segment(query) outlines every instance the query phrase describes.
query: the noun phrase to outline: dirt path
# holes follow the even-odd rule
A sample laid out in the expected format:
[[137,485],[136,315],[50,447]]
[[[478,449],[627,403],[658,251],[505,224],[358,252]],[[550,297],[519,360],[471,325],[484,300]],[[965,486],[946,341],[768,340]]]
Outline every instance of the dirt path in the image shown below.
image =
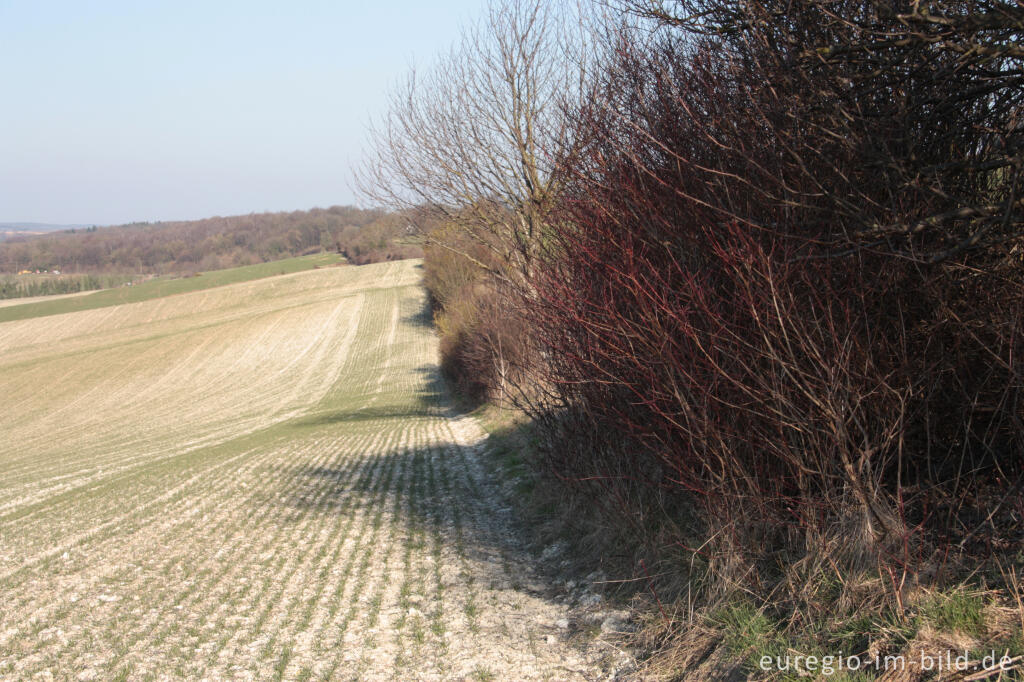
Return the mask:
[[566,606],[551,599],[516,534],[514,520],[481,460],[482,431],[471,419],[452,417],[438,376],[434,333],[422,324],[424,298],[415,261],[317,271],[115,308],[0,324],[0,628],[0,679],[232,679],[598,679],[601,674],[565,641]]

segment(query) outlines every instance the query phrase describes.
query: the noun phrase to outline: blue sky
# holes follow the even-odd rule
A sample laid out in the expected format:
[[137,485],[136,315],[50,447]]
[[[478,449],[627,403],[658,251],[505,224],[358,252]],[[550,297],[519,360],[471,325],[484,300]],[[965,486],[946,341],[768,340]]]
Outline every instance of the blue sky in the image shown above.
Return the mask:
[[360,2],[175,0],[171,2],[48,2],[44,0],[0,0],[0,221],[103,224],[195,218],[273,210],[290,210],[355,202],[349,171],[364,151],[367,123],[384,110],[387,89],[413,65],[424,66],[457,38],[459,27],[484,12],[485,0]]

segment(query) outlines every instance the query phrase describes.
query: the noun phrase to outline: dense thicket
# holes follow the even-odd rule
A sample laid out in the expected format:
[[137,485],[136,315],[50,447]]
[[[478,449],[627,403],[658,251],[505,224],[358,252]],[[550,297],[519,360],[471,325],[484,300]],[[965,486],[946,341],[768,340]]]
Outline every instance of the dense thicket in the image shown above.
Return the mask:
[[[585,147],[563,160],[564,189],[537,283],[541,304],[531,307],[545,358],[539,380],[557,396],[540,411],[554,437],[549,461],[565,480],[581,481],[623,514],[638,514],[626,501],[655,498],[661,511],[695,501],[700,512],[700,554],[740,584],[756,585],[765,575],[760,567],[795,561],[809,550],[816,561],[880,561],[906,577],[928,560],[931,547],[968,548],[987,513],[1020,504],[1024,456],[1024,374],[1024,251],[1021,195],[1024,7],[997,2],[697,2],[631,2],[626,9],[655,23],[654,34],[619,32],[587,105],[568,112]],[[664,543],[692,543],[679,528]]]
[[262,262],[324,250],[338,251],[357,264],[382,260],[421,256],[421,249],[406,242],[408,220],[403,216],[378,210],[365,210],[344,206],[335,206],[327,209],[213,218],[194,221],[143,223],[14,239],[0,244],[0,272],[59,269],[64,272],[134,272],[161,273],[219,269]]
[[511,398],[510,391],[531,380],[524,372],[532,363],[527,358],[531,345],[526,338],[531,332],[518,306],[511,304],[519,298],[509,287],[507,278],[494,276],[508,266],[487,243],[496,238],[482,231],[474,234],[467,234],[465,225],[445,224],[430,231],[424,251],[424,283],[429,293],[439,336],[441,369],[447,379],[467,402],[479,404],[489,400],[505,405]]

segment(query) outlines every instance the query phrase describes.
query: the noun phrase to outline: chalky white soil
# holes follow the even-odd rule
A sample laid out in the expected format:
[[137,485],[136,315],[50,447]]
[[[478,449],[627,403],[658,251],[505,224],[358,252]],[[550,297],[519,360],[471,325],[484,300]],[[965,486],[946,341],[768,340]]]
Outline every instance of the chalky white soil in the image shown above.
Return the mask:
[[472,419],[453,416],[436,368],[436,339],[428,323],[417,260],[367,266],[316,270],[132,304],[0,324],[0,679],[240,679],[594,679],[600,675],[564,638],[565,606],[551,599],[516,536],[514,519],[479,455],[484,433]]

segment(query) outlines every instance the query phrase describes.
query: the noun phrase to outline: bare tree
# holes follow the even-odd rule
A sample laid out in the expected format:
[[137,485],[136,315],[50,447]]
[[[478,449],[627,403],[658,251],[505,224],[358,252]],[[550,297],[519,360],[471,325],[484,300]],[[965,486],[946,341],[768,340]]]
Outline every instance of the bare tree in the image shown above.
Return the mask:
[[[528,281],[536,256],[538,238],[557,191],[553,163],[556,153],[570,142],[564,117],[560,115],[560,101],[579,92],[583,70],[572,44],[579,45],[568,10],[557,3],[534,0],[502,0],[491,7],[484,21],[465,30],[456,46],[425,73],[413,72],[391,95],[389,113],[371,130],[372,156],[358,172],[358,187],[367,197],[397,208],[428,207],[418,215],[441,219],[464,229],[489,249],[507,266],[498,276]],[[494,268],[468,254],[462,254],[492,273]]]

